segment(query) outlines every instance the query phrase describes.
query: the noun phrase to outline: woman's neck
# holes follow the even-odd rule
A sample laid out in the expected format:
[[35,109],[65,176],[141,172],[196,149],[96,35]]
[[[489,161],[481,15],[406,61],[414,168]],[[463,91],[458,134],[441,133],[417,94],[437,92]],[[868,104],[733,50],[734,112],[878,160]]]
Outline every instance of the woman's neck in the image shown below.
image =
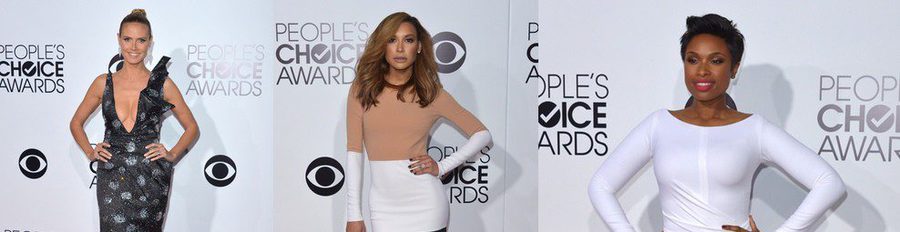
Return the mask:
[[733,109],[728,108],[726,104],[726,99],[724,94],[716,98],[705,101],[699,101],[695,100],[692,105],[684,109],[699,118],[704,120],[711,119],[717,119],[724,118],[726,114],[730,112]]
[[407,83],[410,79],[412,75],[412,69],[408,68],[404,70],[398,70],[391,68],[387,75],[386,75],[385,79],[389,84],[397,86],[401,86]]
[[138,77],[143,76],[148,73],[149,73],[149,70],[142,64],[144,63],[137,64],[133,64],[125,63],[122,69],[117,72],[120,73],[125,74],[121,76],[132,77]]

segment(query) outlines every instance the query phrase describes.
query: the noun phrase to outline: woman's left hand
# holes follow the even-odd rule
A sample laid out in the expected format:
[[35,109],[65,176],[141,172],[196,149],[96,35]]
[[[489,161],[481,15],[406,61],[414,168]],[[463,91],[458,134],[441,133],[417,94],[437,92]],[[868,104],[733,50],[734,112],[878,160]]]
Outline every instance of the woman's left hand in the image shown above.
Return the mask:
[[174,154],[168,151],[163,144],[157,143],[153,143],[144,147],[149,150],[144,154],[145,159],[150,159],[150,161],[155,161],[159,159],[163,158],[170,162],[174,162],[176,158]]
[[411,158],[410,160],[412,164],[408,166],[411,172],[416,175],[429,174],[434,176],[438,176],[439,170],[437,163],[428,155],[418,155]]
[[738,226],[732,225],[724,225],[723,224],[722,229],[727,231],[744,232],[760,232],[760,231],[754,221],[752,215],[749,216],[749,221],[751,229],[750,231],[747,230]]

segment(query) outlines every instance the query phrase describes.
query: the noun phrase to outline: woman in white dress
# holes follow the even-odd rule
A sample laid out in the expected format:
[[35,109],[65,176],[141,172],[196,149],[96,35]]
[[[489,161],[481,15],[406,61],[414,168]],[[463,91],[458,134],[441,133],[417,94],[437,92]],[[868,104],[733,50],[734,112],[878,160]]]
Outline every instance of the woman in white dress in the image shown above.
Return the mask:
[[590,197],[596,211],[613,231],[634,231],[615,195],[651,158],[658,184],[664,231],[758,231],[750,213],[750,201],[754,174],[760,164],[765,163],[781,167],[786,173],[811,190],[794,213],[776,231],[810,231],[815,223],[845,192],[845,187],[840,177],[823,159],[785,132],[759,116],[739,112],[733,107],[728,107],[726,90],[737,72],[743,52],[744,38],[731,21],[719,15],[711,14],[700,17],[692,16],[687,18],[687,30],[681,39],[681,53],[685,75],[685,83],[694,101],[684,109],[675,111],[660,110],[653,113],[632,130],[596,172],[589,186]]

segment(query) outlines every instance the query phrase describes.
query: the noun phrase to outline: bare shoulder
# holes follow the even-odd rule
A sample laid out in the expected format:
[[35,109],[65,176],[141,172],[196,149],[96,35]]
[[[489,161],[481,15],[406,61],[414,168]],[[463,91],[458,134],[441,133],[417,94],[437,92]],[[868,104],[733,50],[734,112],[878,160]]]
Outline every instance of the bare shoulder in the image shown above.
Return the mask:
[[93,81],[89,89],[89,91],[98,91],[102,92],[104,90],[105,84],[107,80],[107,74],[99,74]]
[[163,82],[163,88],[166,89],[178,89],[177,84],[168,76],[166,76]]
[[181,96],[180,90],[172,79],[167,76],[166,75],[162,88],[163,88],[163,92],[167,100],[173,97],[177,97],[180,98]]
[[164,79],[164,85],[172,85],[174,86],[175,84],[169,76],[165,76]]
[[737,111],[738,110],[733,110],[733,111],[731,114],[731,118],[736,121],[741,121],[753,115],[748,113]]
[[665,110],[666,112],[676,117],[677,118],[684,118],[685,116],[685,111],[684,109],[680,109],[678,110]]
[[94,83],[101,82],[105,82],[107,77],[107,74],[99,74],[95,79],[93,82]]

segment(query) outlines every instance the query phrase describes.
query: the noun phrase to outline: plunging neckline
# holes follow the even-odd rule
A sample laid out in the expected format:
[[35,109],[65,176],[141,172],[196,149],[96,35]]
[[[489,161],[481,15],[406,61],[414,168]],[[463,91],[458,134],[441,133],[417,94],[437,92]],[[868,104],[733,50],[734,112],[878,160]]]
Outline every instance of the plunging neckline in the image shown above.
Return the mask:
[[121,125],[121,129],[127,134],[131,134],[134,130],[138,123],[138,118],[141,108],[141,94],[149,88],[153,73],[154,72],[150,71],[147,82],[144,88],[140,91],[138,93],[137,109],[135,111],[135,120],[132,126],[131,130],[126,129],[123,121],[120,117],[118,113],[118,109],[116,105],[114,81],[112,79],[114,75],[110,74],[110,81],[111,95],[113,107],[113,113]]

